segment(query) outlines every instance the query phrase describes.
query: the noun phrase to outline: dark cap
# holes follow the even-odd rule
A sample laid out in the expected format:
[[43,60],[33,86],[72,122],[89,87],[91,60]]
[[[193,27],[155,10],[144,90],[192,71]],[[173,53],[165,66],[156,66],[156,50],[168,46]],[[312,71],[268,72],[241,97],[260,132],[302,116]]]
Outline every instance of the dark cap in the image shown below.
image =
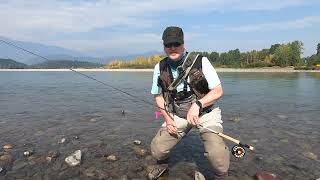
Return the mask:
[[180,27],[170,26],[171,27],[167,27],[164,31],[162,36],[163,44],[166,44],[173,43],[177,42],[181,44],[184,44],[184,37],[182,29]]

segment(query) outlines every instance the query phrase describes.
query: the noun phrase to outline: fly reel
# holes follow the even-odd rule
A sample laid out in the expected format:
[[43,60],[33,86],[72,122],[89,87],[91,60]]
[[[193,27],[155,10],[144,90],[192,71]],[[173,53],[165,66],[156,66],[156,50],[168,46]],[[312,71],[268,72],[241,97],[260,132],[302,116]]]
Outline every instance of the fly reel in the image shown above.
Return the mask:
[[231,151],[234,157],[235,156],[237,158],[242,158],[245,154],[246,153],[245,149],[241,146],[236,145],[234,146],[233,146]]

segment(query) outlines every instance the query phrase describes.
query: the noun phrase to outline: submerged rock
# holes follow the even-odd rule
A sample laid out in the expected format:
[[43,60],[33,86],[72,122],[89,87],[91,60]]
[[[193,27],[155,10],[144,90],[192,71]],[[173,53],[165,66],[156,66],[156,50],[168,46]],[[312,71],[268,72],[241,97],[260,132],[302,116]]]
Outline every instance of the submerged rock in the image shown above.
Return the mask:
[[231,118],[231,122],[232,121],[236,123],[240,122],[241,119],[240,116],[236,116],[236,117]]
[[64,144],[66,142],[66,138],[62,138],[58,143],[60,144]]
[[54,160],[60,155],[59,151],[49,151],[46,157],[47,162],[50,162]]
[[317,160],[318,159],[317,155],[313,154],[315,153],[310,152],[306,152],[305,154],[304,152],[304,156],[312,160]]
[[81,159],[82,155],[81,150],[78,150],[76,151],[72,154],[66,158],[65,157],[65,162],[70,166],[75,166],[80,164],[81,163]]
[[136,155],[140,157],[143,157],[147,155],[147,150],[137,147],[134,147],[133,149]]
[[28,150],[24,152],[23,155],[27,157],[33,155],[34,153],[34,151],[32,150]]
[[133,144],[134,143],[136,145],[141,145],[142,142],[139,140],[134,140]]
[[264,171],[262,172],[257,172],[254,177],[255,180],[277,180],[277,176],[275,174],[268,172],[264,172]]
[[109,157],[108,155],[106,159],[109,161],[117,161],[119,159],[114,155],[109,155]]
[[3,147],[4,151],[7,152],[12,150],[13,146],[12,144],[5,144]]

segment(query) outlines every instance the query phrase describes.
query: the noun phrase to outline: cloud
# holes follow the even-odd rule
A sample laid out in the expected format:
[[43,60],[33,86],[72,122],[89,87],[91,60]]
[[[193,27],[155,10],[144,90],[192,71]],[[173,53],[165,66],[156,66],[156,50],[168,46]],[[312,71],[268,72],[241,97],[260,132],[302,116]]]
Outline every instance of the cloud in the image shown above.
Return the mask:
[[320,23],[320,16],[307,16],[309,17],[304,17],[300,19],[293,20],[287,21],[283,21],[267,23],[257,24],[244,25],[232,27],[214,26],[209,26],[211,30],[216,31],[222,31],[243,32],[250,32],[265,31],[286,30],[297,29],[301,29],[314,26],[318,26]]
[[166,16],[166,12],[171,12],[167,15],[174,13],[190,13],[206,11],[226,11],[231,9],[236,10],[270,10],[305,4],[311,2],[304,0],[271,0],[263,2],[248,0],[205,0],[201,1],[191,0],[179,1],[165,0],[159,1],[153,0],[146,0],[132,1],[126,0],[118,1],[114,0],[88,1],[74,1],[52,0],[44,0],[40,1],[32,0],[27,1],[17,0],[0,2],[0,21],[2,25],[0,32],[2,34],[7,34],[29,30],[37,30],[61,32],[87,32],[99,28],[106,28],[116,26],[138,27],[142,28],[151,27],[157,24],[158,18]]

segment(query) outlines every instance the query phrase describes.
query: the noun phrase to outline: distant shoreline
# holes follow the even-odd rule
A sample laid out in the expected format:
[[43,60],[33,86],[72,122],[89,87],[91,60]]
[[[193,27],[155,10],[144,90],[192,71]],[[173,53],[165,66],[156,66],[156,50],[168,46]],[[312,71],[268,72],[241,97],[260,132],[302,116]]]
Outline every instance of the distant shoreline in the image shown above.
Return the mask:
[[[287,73],[294,72],[316,72],[320,73],[320,70],[295,70],[292,68],[258,68],[246,69],[226,68],[215,68],[217,72],[283,72]],[[81,72],[153,72],[153,69],[73,69],[73,70]],[[0,72],[66,72],[71,71],[70,69],[0,69]]]

